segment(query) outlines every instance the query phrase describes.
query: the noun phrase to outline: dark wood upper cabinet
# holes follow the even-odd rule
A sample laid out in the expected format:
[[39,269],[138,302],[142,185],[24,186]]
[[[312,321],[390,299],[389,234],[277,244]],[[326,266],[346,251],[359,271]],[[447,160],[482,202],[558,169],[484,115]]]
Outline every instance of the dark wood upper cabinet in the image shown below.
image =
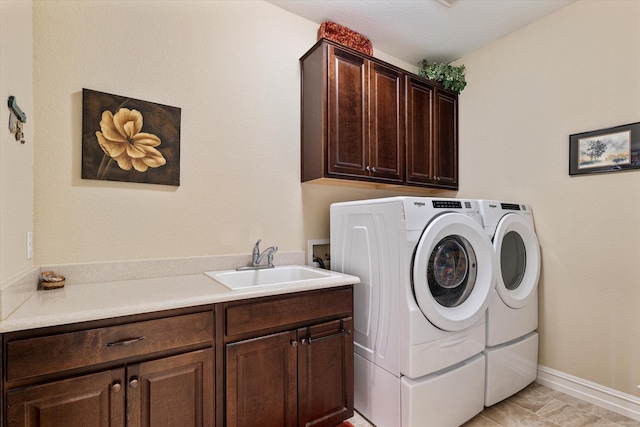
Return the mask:
[[364,176],[369,175],[365,169],[368,163],[368,130],[366,126],[368,119],[367,103],[368,89],[368,62],[362,58],[329,46],[328,51],[330,65],[328,83],[328,149],[328,173],[335,175],[347,175]]
[[407,153],[406,174],[407,182],[416,185],[433,183],[434,174],[433,156],[434,136],[434,111],[435,87],[427,82],[411,77],[407,77],[406,103],[407,107]]
[[453,188],[458,186],[458,101],[457,96],[447,92],[436,90],[436,142],[434,145],[434,165],[435,176],[439,185],[446,186]]
[[301,177],[303,182],[321,179],[365,182],[377,185],[408,185],[457,190],[457,94],[443,90],[440,85],[358,52],[326,40],[321,40],[301,58],[302,72],[302,110]]
[[403,76],[398,70],[369,61],[369,83],[370,87],[369,100],[369,172],[372,177],[397,183],[402,183],[403,179],[404,143],[404,106],[402,102],[403,82]]

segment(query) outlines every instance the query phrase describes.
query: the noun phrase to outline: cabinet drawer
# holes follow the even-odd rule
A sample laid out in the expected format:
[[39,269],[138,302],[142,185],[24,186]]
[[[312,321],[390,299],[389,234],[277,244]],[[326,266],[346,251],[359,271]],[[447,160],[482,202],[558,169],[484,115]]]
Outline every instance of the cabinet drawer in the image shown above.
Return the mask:
[[277,299],[259,300],[245,304],[229,305],[225,307],[226,326],[226,335],[230,336],[256,332],[276,328],[286,328],[305,324],[311,321],[316,322],[320,319],[326,318],[350,316],[353,310],[353,300],[352,287],[312,293],[307,293],[290,297],[282,297]]
[[213,312],[203,312],[113,326],[91,329],[6,342],[7,372],[7,380],[10,381],[88,366],[187,346],[213,344],[214,332]]

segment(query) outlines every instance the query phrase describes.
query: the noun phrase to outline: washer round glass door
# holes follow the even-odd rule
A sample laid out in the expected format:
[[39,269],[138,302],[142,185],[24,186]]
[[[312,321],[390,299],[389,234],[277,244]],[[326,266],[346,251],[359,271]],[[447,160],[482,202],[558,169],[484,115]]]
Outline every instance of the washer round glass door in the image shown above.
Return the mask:
[[540,271],[540,252],[538,240],[532,226],[519,214],[507,214],[501,218],[496,229],[493,241],[494,250],[497,256],[498,270],[496,289],[500,297],[506,305],[512,308],[522,308],[536,294]]
[[414,293],[419,307],[427,319],[438,328],[449,331],[456,331],[464,329],[472,325],[484,315],[484,311],[488,303],[488,297],[495,283],[496,265],[493,249],[488,236],[479,224],[468,216],[453,212],[443,214],[433,219],[423,231],[414,254],[412,270],[412,281]]
[[447,236],[437,243],[431,254],[427,267],[427,280],[430,290],[436,301],[445,307],[456,307],[465,301],[473,289],[477,272],[477,259],[474,251],[468,240],[461,236]]

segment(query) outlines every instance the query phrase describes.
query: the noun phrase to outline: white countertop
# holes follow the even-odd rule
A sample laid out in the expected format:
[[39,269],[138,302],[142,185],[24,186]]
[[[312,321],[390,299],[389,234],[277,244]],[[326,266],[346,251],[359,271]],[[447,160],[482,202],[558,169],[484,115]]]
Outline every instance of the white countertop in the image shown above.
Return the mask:
[[328,279],[242,289],[232,291],[203,273],[199,274],[82,284],[69,284],[60,289],[35,291],[29,298],[4,320],[0,321],[0,332],[7,332],[73,323],[137,314],[244,299],[326,288],[359,283],[358,277],[332,272],[336,274]]

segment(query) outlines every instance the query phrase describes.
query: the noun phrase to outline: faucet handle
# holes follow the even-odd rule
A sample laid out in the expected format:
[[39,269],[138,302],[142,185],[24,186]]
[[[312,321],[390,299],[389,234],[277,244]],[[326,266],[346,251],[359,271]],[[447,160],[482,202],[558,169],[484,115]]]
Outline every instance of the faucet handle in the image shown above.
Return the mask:
[[272,251],[269,251],[267,259],[268,261],[268,266],[272,268],[274,267],[273,261],[274,255],[277,252],[278,248],[277,246],[274,246]]

